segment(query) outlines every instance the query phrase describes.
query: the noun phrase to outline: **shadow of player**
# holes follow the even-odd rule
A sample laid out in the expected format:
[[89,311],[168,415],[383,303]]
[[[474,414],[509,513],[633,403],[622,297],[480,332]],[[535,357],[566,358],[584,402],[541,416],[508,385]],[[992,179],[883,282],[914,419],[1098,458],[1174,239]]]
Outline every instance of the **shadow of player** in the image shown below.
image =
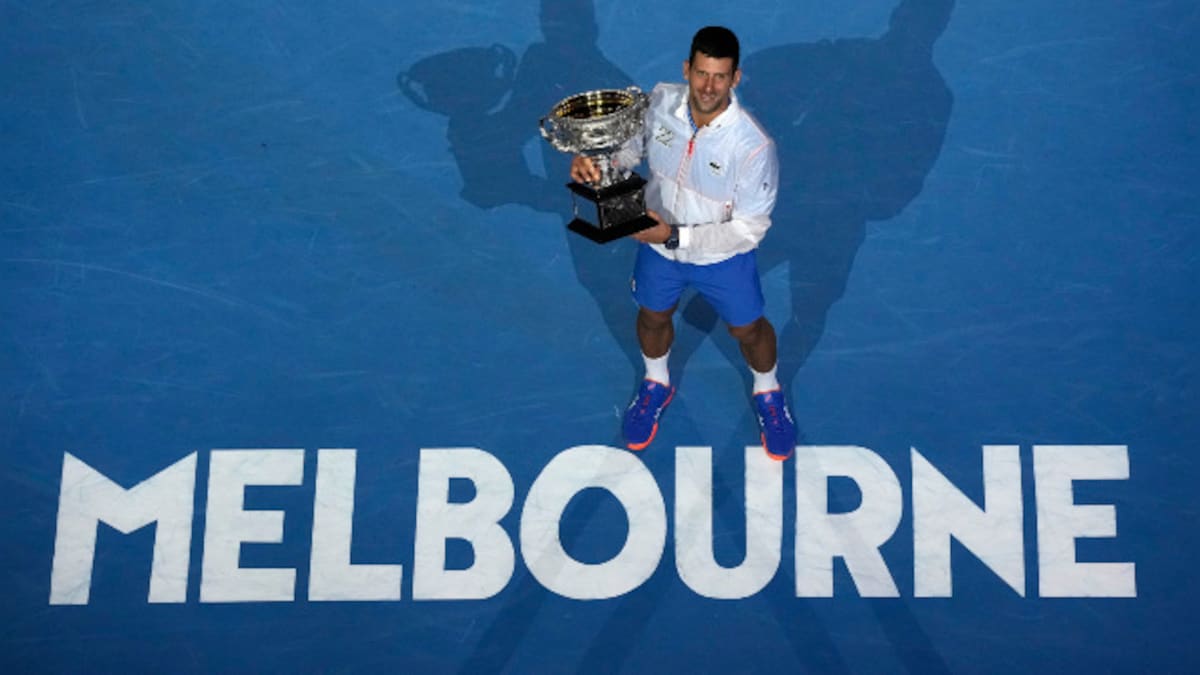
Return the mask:
[[[743,58],[744,78],[738,94],[775,138],[782,170],[773,226],[758,253],[762,274],[786,264],[790,297],[788,317],[779,328],[779,380],[788,390],[822,334],[828,310],[842,296],[854,258],[864,240],[866,223],[895,217],[915,198],[940,152],[953,98],[932,60],[933,47],[948,23],[955,0],[904,0],[894,9],[887,32],[882,37],[789,44],[751,53]],[[569,156],[542,150],[535,124],[557,101],[582,90],[625,87],[632,81],[598,49],[594,7],[591,0],[542,1],[540,17],[544,41],[530,46],[519,61],[507,47],[464,48],[435,55],[414,64],[397,79],[407,97],[422,108],[448,117],[447,137],[463,179],[463,199],[482,208],[515,203],[570,219],[565,183]],[[563,228],[578,279],[595,301],[614,340],[625,353],[635,374],[641,372],[641,357],[633,333],[636,310],[627,291],[636,245],[628,239],[599,247]],[[624,597],[587,652],[586,667],[610,672],[618,669],[667,588],[676,583],[670,569],[656,573],[645,586]],[[800,663],[830,673],[847,669],[821,622],[803,603],[789,597],[785,556],[780,576],[763,595],[792,641],[791,650]],[[546,595],[527,574],[508,593],[509,600],[466,663],[464,671],[506,664]],[[672,371],[680,382],[686,377],[685,364],[709,336],[749,382],[740,353],[708,304],[696,296],[686,296],[672,356]],[[919,627],[901,603],[874,608],[906,666],[926,672],[946,671]],[[731,531],[742,531],[744,514],[737,499],[722,499],[729,489],[716,485],[716,517]],[[728,447],[737,448],[758,434],[748,413],[734,427]],[[718,474],[739,475],[740,451],[716,457]],[[563,530],[564,544],[579,533]]]
[[[541,0],[539,19],[544,40],[529,46],[519,61],[508,47],[463,48],[430,56],[410,66],[397,80],[404,94],[420,107],[446,116],[448,142],[463,179],[463,199],[484,209],[511,203],[560,216],[564,224],[572,218],[570,193],[564,187],[569,178],[570,156],[550,149],[537,132],[538,122],[556,103],[569,96],[592,89],[621,88],[634,84],[632,79],[606,57],[597,46],[598,32],[592,0]],[[624,240],[600,246],[562,228],[578,281],[593,299],[617,345],[621,348],[635,373],[641,370],[640,350],[632,337],[636,311],[628,289],[637,242]]]

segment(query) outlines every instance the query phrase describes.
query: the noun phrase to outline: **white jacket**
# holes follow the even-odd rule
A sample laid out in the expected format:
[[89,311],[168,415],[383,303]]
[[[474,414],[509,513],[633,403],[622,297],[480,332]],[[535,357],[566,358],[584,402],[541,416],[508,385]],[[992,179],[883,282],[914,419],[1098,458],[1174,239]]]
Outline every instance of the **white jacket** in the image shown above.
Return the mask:
[[774,142],[751,115],[740,106],[734,93],[726,110],[693,135],[687,109],[687,84],[658,84],[651,93],[643,136],[627,145],[615,158],[620,165],[632,166],[640,156],[648,158],[647,208],[655,211],[669,223],[680,225],[680,247],[673,252],[655,243],[653,249],[669,259],[696,264],[712,264],[756,248],[771,224],[770,215],[776,200],[778,164]]

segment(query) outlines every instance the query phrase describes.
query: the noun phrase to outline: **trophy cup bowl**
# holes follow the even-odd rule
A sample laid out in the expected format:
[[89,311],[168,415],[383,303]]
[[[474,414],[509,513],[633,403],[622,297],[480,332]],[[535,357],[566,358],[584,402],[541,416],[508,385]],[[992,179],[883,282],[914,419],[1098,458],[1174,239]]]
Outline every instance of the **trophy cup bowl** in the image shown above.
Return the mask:
[[[657,223],[646,215],[644,201],[645,180],[630,169],[615,166],[611,158],[627,141],[642,133],[645,112],[650,98],[637,87],[632,86],[625,89],[609,89],[589,91],[568,97],[557,103],[539,123],[540,133],[554,148],[564,153],[581,154],[590,157],[602,176],[595,184],[585,184],[572,181],[566,186],[574,195],[574,218],[568,225],[569,229],[597,243],[606,243],[653,226]],[[581,215],[580,198],[591,204],[596,215],[593,221]]]

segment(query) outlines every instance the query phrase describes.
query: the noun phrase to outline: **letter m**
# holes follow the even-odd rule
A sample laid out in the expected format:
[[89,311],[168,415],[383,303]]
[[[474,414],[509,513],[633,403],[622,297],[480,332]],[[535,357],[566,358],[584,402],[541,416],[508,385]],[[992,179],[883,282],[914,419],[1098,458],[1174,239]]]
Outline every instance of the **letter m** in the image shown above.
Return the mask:
[[103,522],[126,535],[151,523],[157,523],[148,599],[152,603],[181,603],[186,601],[196,467],[196,452],[191,454],[130,489],[126,490],[67,452],[64,457],[49,601],[51,605],[88,604],[99,522]]

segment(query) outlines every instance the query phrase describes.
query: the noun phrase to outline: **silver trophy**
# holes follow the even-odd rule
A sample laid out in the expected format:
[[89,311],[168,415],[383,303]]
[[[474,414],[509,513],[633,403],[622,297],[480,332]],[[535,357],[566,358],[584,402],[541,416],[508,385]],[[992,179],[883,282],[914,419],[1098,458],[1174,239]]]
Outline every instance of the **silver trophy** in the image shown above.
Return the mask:
[[[575,196],[574,207],[575,218],[568,225],[569,229],[597,243],[605,243],[648,228],[657,224],[645,213],[644,196],[645,180],[630,169],[613,165],[612,155],[630,139],[642,133],[649,97],[637,87],[632,86],[625,89],[610,89],[590,91],[569,97],[557,103],[539,123],[541,134],[552,146],[562,152],[589,156],[602,176],[596,184],[583,184],[572,181],[566,185]],[[595,222],[589,221],[581,215],[580,198],[593,204],[596,214]]]

